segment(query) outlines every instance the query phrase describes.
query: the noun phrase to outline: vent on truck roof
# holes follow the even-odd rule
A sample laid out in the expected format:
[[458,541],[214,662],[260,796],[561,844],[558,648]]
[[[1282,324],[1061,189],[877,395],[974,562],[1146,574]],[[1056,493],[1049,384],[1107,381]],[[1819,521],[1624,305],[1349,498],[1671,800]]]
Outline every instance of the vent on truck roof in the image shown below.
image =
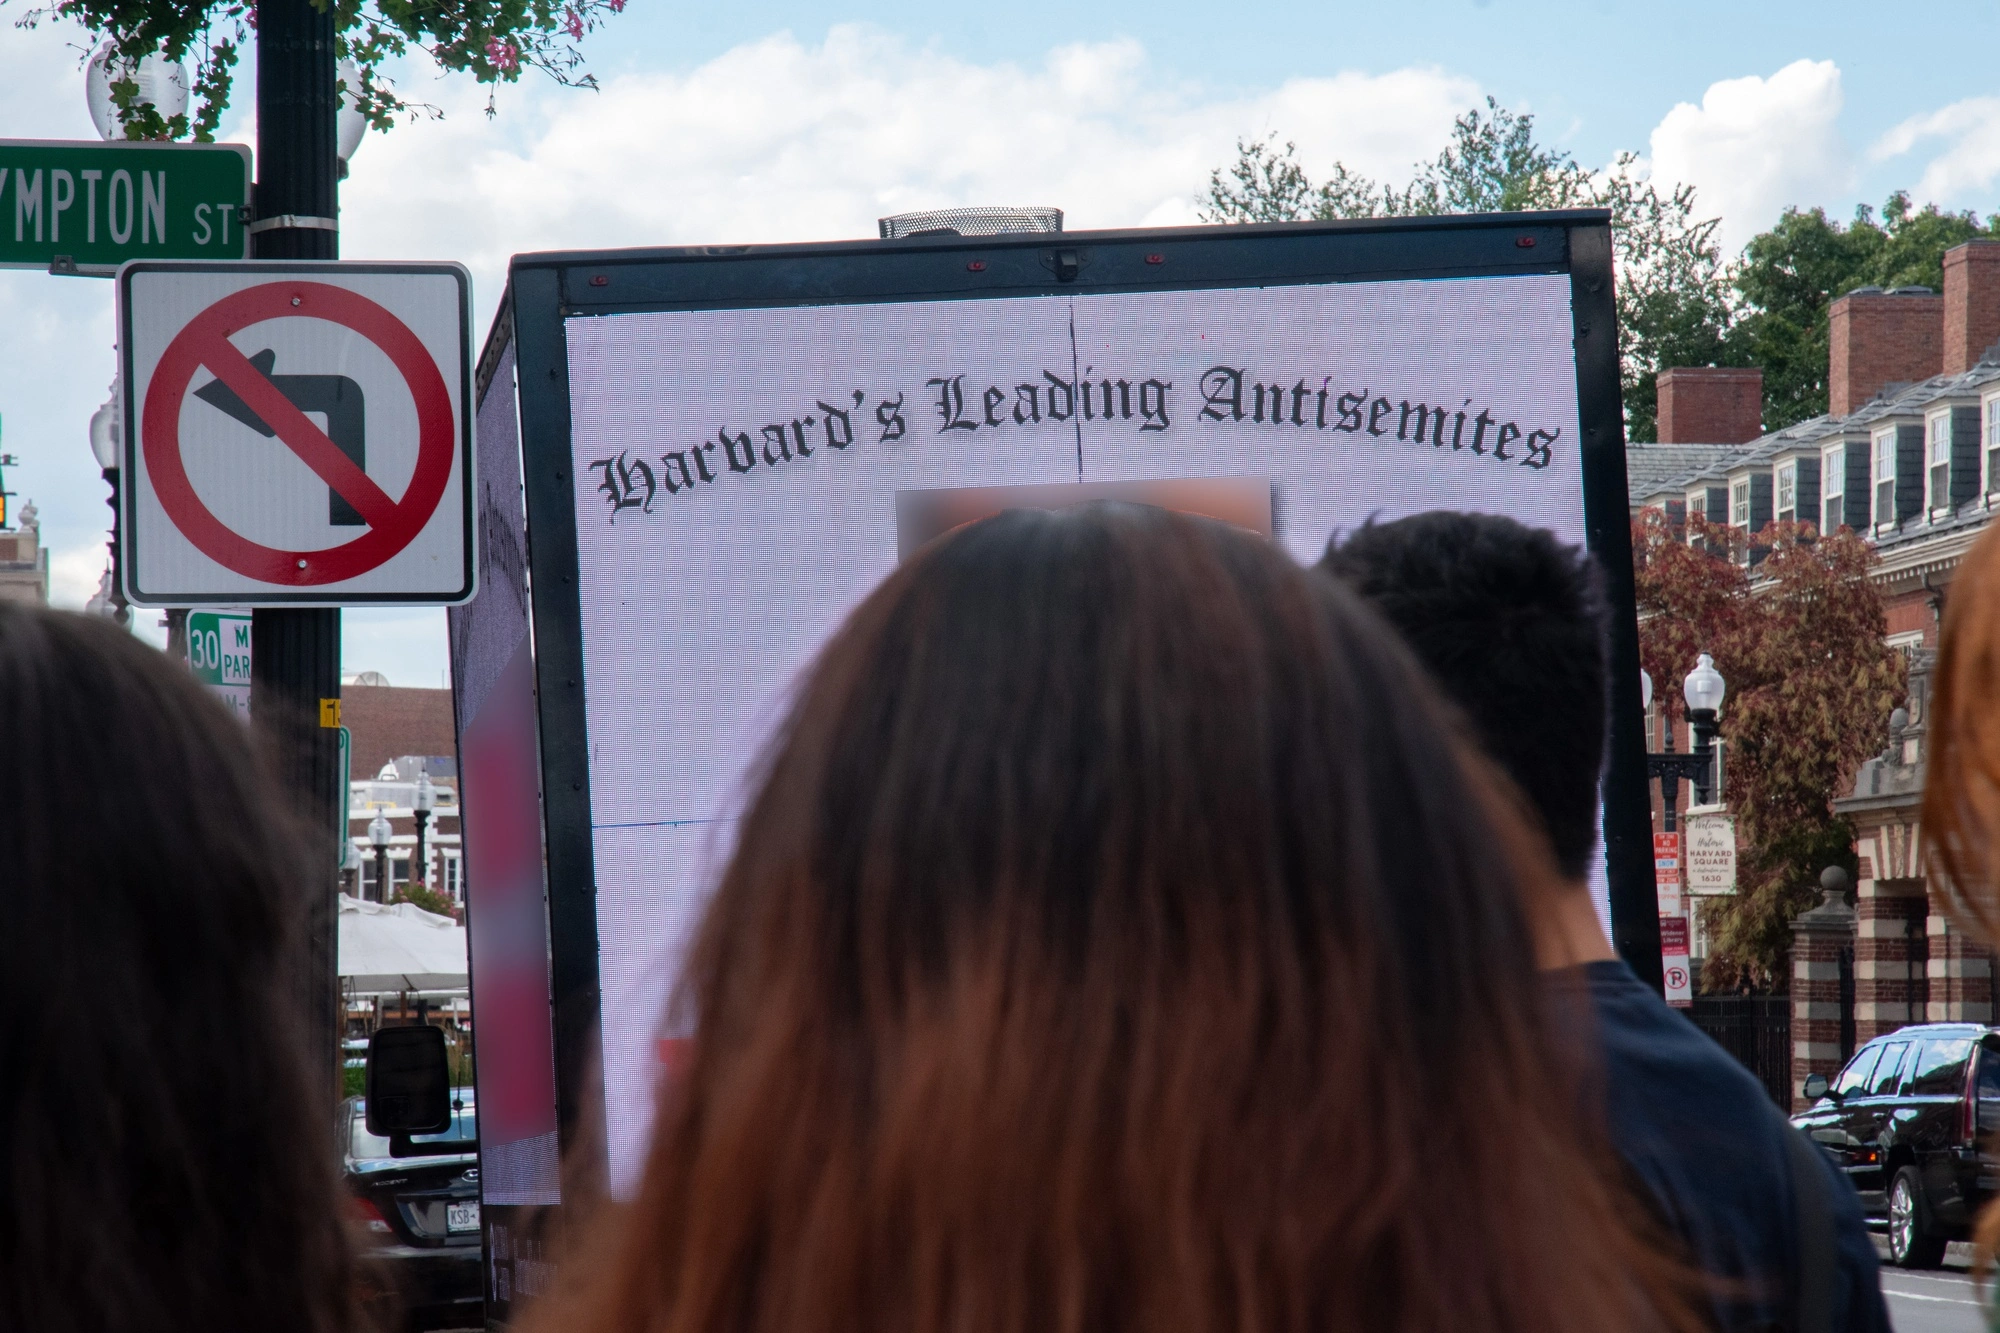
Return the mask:
[[878,222],[881,239],[900,239],[929,235],[984,236],[1029,233],[1060,233],[1063,228],[1063,210],[1044,207],[975,207],[968,208],[911,212],[880,218]]

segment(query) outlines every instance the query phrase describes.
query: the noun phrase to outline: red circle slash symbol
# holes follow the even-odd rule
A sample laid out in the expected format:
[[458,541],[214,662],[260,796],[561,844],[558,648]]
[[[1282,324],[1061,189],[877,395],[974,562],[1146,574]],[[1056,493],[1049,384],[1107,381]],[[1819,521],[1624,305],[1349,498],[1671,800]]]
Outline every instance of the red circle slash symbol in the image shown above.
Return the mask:
[[[202,552],[239,575],[272,584],[311,586],[338,582],[372,571],[408,546],[433,515],[449,481],[454,459],[454,415],[448,388],[421,340],[394,314],[358,293],[323,283],[298,281],[263,284],[223,298],[192,319],[170,343],[155,369],[142,410],[143,444],[147,468],[159,503],[182,534]],[[197,367],[205,365],[275,432],[276,436],[361,515],[369,531],[343,544],[318,550],[281,550],[253,542],[219,521],[195,492],[185,468],[179,435],[180,409]],[[365,337],[387,355],[413,396],[418,426],[418,449],[415,470],[401,500],[392,499],[228,341],[232,333],[277,318],[314,318],[338,324]]]

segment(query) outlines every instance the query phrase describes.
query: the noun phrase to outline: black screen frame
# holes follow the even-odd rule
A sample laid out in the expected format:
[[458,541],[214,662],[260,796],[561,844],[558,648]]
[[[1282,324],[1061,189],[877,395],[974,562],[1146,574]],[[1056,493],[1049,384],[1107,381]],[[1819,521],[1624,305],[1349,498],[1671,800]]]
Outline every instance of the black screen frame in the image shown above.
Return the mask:
[[[552,252],[515,256],[510,269],[511,316],[516,339],[544,793],[559,1130],[568,1180],[603,1180],[604,1124],[598,1069],[599,974],[588,760],[566,324],[569,318],[661,311],[940,300],[1533,274],[1568,274],[1571,284],[1587,545],[1601,565],[1610,612],[1607,764],[1603,784],[1605,850],[1614,946],[1647,985],[1660,989],[1662,966],[1653,868],[1609,212],[1596,210],[969,237],[950,235],[801,244]],[[590,1161],[569,1160],[582,1144]]]

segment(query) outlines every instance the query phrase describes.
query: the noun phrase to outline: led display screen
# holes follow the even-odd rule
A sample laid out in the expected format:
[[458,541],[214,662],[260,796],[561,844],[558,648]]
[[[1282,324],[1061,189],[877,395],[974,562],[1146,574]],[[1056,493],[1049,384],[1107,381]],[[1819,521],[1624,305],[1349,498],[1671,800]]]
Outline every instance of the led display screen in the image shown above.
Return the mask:
[[[580,664],[588,847],[595,917],[604,1141],[613,1190],[628,1192],[642,1166],[656,1083],[679,1035],[664,1018],[682,953],[725,859],[759,752],[826,637],[899,560],[939,532],[1011,502],[1055,506],[1109,493],[1192,509],[1266,533],[1300,562],[1316,561],[1331,536],[1369,521],[1443,508],[1504,513],[1582,544],[1587,528],[1572,274],[1550,271],[1011,295],[567,312],[558,372],[567,377],[567,495],[575,537],[573,649]],[[530,486],[531,546],[540,529]]]

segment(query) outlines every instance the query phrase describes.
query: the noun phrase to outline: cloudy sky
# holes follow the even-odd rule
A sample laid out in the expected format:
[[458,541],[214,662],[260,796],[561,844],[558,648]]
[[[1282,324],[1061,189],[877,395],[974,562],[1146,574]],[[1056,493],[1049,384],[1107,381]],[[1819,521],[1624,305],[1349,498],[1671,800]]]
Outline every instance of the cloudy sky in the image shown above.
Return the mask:
[[[343,193],[343,254],[350,258],[452,258],[472,268],[483,329],[511,254],[540,248],[796,240],[871,235],[881,213],[964,204],[1056,204],[1075,228],[1190,223],[1208,170],[1229,160],[1236,138],[1277,132],[1318,171],[1337,158],[1370,175],[1398,178],[1444,143],[1453,116],[1488,96],[1536,114],[1543,136],[1592,166],[1638,151],[1656,176],[1691,183],[1733,248],[1792,206],[1825,206],[1843,215],[1900,187],[1953,209],[2000,212],[2000,93],[1991,72],[2000,18],[1989,4],[1938,4],[1894,10],[1840,0],[1748,6],[1696,0],[1668,9],[1619,1],[1414,0],[1401,4],[1059,0],[956,7],[902,0],[692,6],[664,0],[634,0],[586,49],[603,89],[578,93],[529,78],[499,94],[495,119],[485,117],[486,90],[415,65],[400,71],[406,94],[437,104],[444,117],[368,136]],[[78,606],[102,572],[106,507],[84,430],[111,379],[113,330],[109,282],[0,270],[0,447],[20,457],[7,488],[36,501],[54,557],[56,601]],[[0,135],[90,139],[77,30],[49,24],[31,32],[0,26]],[[410,685],[440,684],[446,666],[441,612],[347,613],[346,665]],[[246,64],[224,138],[254,142]],[[20,17],[25,0],[10,0],[0,22]]]

